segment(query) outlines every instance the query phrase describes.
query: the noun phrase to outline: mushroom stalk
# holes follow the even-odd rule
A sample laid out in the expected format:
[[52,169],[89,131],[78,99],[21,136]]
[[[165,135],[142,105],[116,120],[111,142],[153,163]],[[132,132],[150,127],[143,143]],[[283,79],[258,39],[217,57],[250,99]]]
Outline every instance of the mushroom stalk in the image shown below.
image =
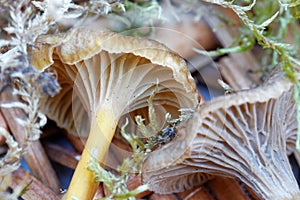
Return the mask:
[[[92,173],[87,169],[87,165],[91,160],[93,155],[103,167],[105,162],[107,153],[115,131],[117,126],[118,120],[115,115],[111,110],[107,108],[103,109],[100,108],[97,112],[96,116],[93,121],[91,125],[90,133],[80,160],[77,166],[71,181],[66,197],[67,200],[74,198],[82,200],[88,200],[93,199],[98,186],[98,184],[94,182],[94,177]],[[84,187],[88,185],[90,187]]]

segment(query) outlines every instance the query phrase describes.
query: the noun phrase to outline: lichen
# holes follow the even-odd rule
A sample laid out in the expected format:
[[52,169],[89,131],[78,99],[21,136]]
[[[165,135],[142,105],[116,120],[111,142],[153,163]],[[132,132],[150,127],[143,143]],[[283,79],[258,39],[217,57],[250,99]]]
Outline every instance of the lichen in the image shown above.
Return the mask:
[[[126,183],[130,174],[141,175],[141,165],[146,156],[155,148],[160,145],[163,145],[171,141],[176,135],[176,129],[180,123],[190,118],[195,110],[191,109],[180,109],[181,115],[177,118],[173,119],[169,113],[166,114],[166,125],[163,129],[159,130],[154,106],[152,101],[158,89],[157,86],[148,100],[148,107],[149,123],[147,128],[144,123],[145,120],[139,115],[135,116],[136,122],[138,126],[138,129],[141,133],[143,138],[139,138],[136,133],[126,133],[125,129],[128,124],[128,119],[121,128],[120,133],[125,140],[129,143],[132,150],[132,155],[129,157],[124,159],[121,165],[117,169],[119,175],[115,175],[101,167],[97,160],[93,159],[89,162],[87,167],[94,175],[94,182],[102,182],[110,192],[109,196],[104,198],[100,198],[101,200],[120,199],[127,199],[134,200],[136,195],[149,189],[147,184],[139,186],[135,189],[130,191],[127,187]],[[145,139],[145,144],[141,139]]]

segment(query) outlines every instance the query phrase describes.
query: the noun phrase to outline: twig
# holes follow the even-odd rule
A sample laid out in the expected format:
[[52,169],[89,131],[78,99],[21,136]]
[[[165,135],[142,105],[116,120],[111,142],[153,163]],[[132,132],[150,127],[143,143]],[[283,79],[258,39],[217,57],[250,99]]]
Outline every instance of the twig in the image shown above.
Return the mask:
[[247,71],[246,71],[239,66],[237,66],[237,64],[234,59],[231,58],[233,57],[223,57],[219,62],[219,63],[218,67],[224,79],[228,82],[231,87],[235,90],[247,89],[250,88],[253,83],[251,79],[249,78],[247,78]]
[[166,194],[166,195],[154,193],[154,194],[151,195],[149,199],[150,200],[176,200],[179,198],[174,194]]
[[47,122],[47,123],[42,129],[42,136],[41,134],[40,139],[52,138],[52,137],[61,136],[63,135],[63,130],[60,128],[56,126],[55,122],[52,121],[48,119]]
[[82,153],[82,152],[84,148],[84,146],[86,142],[86,138],[82,138],[74,136],[66,132],[64,132],[65,135],[68,140],[76,150],[78,153]]
[[[0,109],[0,127],[4,128],[4,129],[8,130],[8,127],[3,115]],[[0,145],[1,145],[5,142],[5,138],[1,135],[0,136]]]
[[300,165],[300,153],[296,151],[295,150],[293,154],[298,164],[299,167]]
[[240,187],[236,180],[229,178],[222,177],[218,177],[208,182],[207,184],[212,191],[215,195],[217,199],[222,199],[241,200],[249,200],[245,193]]
[[59,145],[47,142],[44,145],[46,152],[50,159],[64,166],[68,167],[72,169],[75,169],[77,165],[81,155],[71,150],[64,147],[60,146]]
[[183,192],[176,194],[183,200],[213,200],[213,198],[205,188],[204,186],[200,186],[191,190],[187,190]]
[[44,185],[38,180],[23,169],[19,167],[19,169],[12,173],[12,181],[11,186],[14,190],[14,188],[19,186],[20,185],[24,185],[30,184],[25,192],[21,197],[25,200],[37,200],[35,199],[44,200],[58,200],[61,198],[57,195],[50,189]]
[[94,198],[94,199],[101,198],[105,197],[104,190],[104,188],[102,187],[104,187],[102,183],[100,183],[97,190],[95,195]]
[[[130,174],[128,179],[127,182],[127,187],[129,190],[133,190],[137,188],[138,186],[142,185],[141,175]],[[148,190],[146,191],[141,193],[136,196],[136,198],[142,198],[152,193],[152,192]]]
[[[223,64],[220,68],[221,72],[223,72],[224,77],[229,84],[231,79],[239,85],[232,85],[234,89],[245,89],[250,87],[254,83],[259,83],[259,75],[253,75],[249,74],[249,70],[254,70],[259,69],[259,65],[256,59],[253,54],[249,51],[242,53],[233,53],[229,54],[227,59],[223,60]],[[210,15],[205,15],[204,18],[212,29],[213,29],[216,36],[224,48],[225,47],[229,47],[234,41],[236,37],[237,28],[231,28],[227,26],[220,20],[216,16]],[[233,73],[236,77],[232,77]],[[222,11],[221,9],[218,10]]]

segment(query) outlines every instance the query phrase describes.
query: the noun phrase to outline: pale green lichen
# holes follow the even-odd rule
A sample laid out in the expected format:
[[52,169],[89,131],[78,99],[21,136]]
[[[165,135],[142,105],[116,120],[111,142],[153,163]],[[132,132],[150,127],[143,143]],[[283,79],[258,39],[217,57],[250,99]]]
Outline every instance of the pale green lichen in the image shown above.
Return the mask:
[[[155,109],[153,105],[153,99],[158,90],[158,86],[150,96],[148,100],[148,107],[149,123],[147,127],[145,126],[144,121],[145,121],[142,117],[138,115],[135,117],[138,128],[143,138],[139,138],[136,133],[126,133],[125,129],[128,124],[128,119],[121,128],[120,132],[124,139],[130,144],[132,151],[131,157],[125,158],[123,161],[122,165],[117,168],[119,175],[115,175],[101,167],[97,160],[93,159],[89,162],[87,167],[94,175],[94,182],[102,182],[110,192],[110,196],[99,199],[103,200],[117,199],[122,200],[127,199],[134,200],[136,195],[145,191],[148,189],[148,184],[142,185],[131,191],[127,189],[127,181],[130,174],[134,174],[137,175],[141,173],[141,166],[142,162],[148,153],[150,153],[152,149],[159,145],[163,145],[171,141],[176,135],[176,129],[180,124],[182,122],[190,118],[195,110],[191,109],[180,109],[181,115],[174,120],[168,112],[166,115],[166,127],[160,130],[158,124]],[[146,139],[146,143],[143,143],[142,139]]]
[[147,185],[142,185],[133,190],[129,190],[127,187],[127,183],[130,173],[139,173],[140,167],[141,162],[145,155],[145,152],[140,151],[136,151],[131,158],[126,158],[123,162],[121,166],[119,166],[117,170],[121,175],[116,175],[106,170],[100,166],[96,159],[92,159],[87,165],[87,169],[93,173],[95,182],[102,182],[110,193],[110,195],[103,198],[98,198],[98,200],[109,200],[113,199],[126,200],[124,199],[135,200],[136,195],[145,191],[149,189]]

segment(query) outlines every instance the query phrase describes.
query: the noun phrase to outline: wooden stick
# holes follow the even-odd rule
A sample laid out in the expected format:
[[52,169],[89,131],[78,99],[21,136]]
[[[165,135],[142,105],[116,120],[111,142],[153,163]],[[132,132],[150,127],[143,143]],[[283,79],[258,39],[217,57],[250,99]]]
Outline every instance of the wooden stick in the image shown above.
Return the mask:
[[250,88],[253,83],[253,81],[249,78],[243,78],[248,76],[246,71],[238,66],[237,65],[237,64],[232,57],[225,57],[221,59],[219,63],[219,69],[222,75],[226,80],[229,85],[235,90],[247,89]]
[[200,70],[206,67],[214,67],[212,66],[214,63],[213,58],[205,55],[199,54],[193,56],[188,59],[188,68],[192,75],[195,73],[197,73],[196,74],[200,72]]
[[25,186],[31,182],[25,193],[20,197],[25,200],[38,200],[36,199],[43,200],[58,200],[61,198],[57,195],[50,189],[44,185],[38,180],[23,169],[19,167],[19,169],[13,172],[12,175],[12,182],[10,186],[14,189],[18,186]]
[[64,130],[64,134],[73,147],[75,148],[78,153],[82,153],[82,152],[84,148],[84,146],[86,142],[86,138],[82,138],[74,136],[70,134],[65,131]]
[[[4,129],[8,130],[8,127],[3,115],[0,109],[0,127],[4,128]],[[5,140],[5,139],[1,134],[0,136],[0,145],[4,144]]]
[[260,199],[254,191],[249,187],[245,184],[243,182],[239,181],[239,183],[241,186],[242,187],[247,191],[248,195],[251,200],[260,200]]
[[63,130],[60,128],[56,126],[55,122],[51,121],[53,120],[48,120],[46,125],[42,128],[43,134],[41,135],[41,139],[44,139],[53,137],[58,136],[62,136],[63,134]]
[[296,149],[293,153],[294,156],[298,164],[299,167],[300,165],[300,154]]
[[[129,190],[133,190],[135,189],[142,184],[141,176],[140,175],[130,174],[130,175],[127,182],[127,187]],[[152,193],[152,192],[148,190],[146,191],[145,191],[137,195],[136,194],[136,198],[142,198]]]
[[168,194],[166,195],[154,193],[150,196],[149,200],[178,200],[178,197],[174,194]]
[[106,198],[108,196],[111,195],[111,193],[104,184],[102,184],[103,186],[103,193]]
[[[44,150],[40,142],[41,141],[35,141],[30,144],[27,148],[24,157],[28,166],[33,174],[40,180],[56,192],[59,192],[60,186],[58,179]],[[19,109],[15,108],[1,108],[1,110],[13,135],[18,143],[22,146],[25,142],[24,134],[27,130],[17,122],[16,119],[19,118],[23,119],[26,118],[23,111]],[[1,95],[1,102],[12,102],[16,100],[9,91],[4,91]]]
[[212,200],[214,199],[209,193],[204,186],[200,186],[195,188],[194,188],[190,190],[187,190],[183,192],[176,194],[183,200]]
[[[4,145],[2,146],[0,146],[0,155],[6,153],[8,149],[8,147]],[[5,141],[5,140],[4,139],[4,141]]]
[[105,197],[104,192],[104,188],[102,187],[104,187],[102,183],[100,183],[98,188],[94,197],[94,199],[101,198]]
[[68,167],[72,169],[75,169],[77,165],[81,155],[71,150],[64,147],[60,146],[59,145],[47,142],[44,145],[47,155],[51,158],[50,159],[64,166]]
[[217,199],[222,199],[241,200],[249,200],[249,199],[245,193],[240,187],[236,180],[231,178],[221,177],[217,177],[207,182],[207,184],[212,192],[214,193]]
[[[238,81],[237,79],[244,79],[242,84],[238,86],[238,89],[246,89],[250,87],[254,83],[260,83],[259,74],[250,74],[248,70],[256,70],[260,67],[254,55],[249,51],[241,53],[233,53],[229,54],[230,60],[225,60],[226,65],[222,70],[224,74],[224,78],[228,81],[231,79]],[[237,36],[238,31],[237,30],[238,27],[231,27],[227,26],[217,17],[213,15],[205,15],[204,18],[205,20],[214,32],[214,33],[223,47],[229,47],[234,41]],[[235,76],[231,76],[234,72]],[[227,69],[228,72],[224,73]],[[222,9],[219,10],[222,11]]]

